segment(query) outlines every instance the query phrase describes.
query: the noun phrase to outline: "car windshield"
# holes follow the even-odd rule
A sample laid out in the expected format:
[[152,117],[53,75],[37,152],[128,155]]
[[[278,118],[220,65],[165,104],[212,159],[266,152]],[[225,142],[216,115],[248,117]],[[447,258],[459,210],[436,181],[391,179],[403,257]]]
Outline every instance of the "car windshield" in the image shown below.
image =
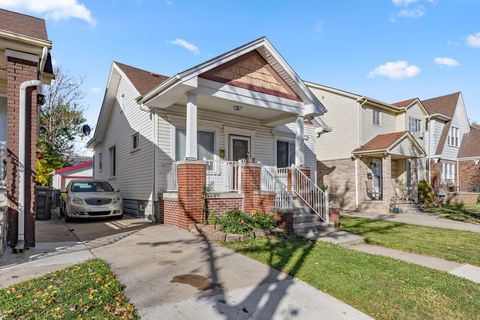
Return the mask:
[[87,181],[83,182],[73,182],[71,186],[71,191],[74,192],[112,192],[114,191],[112,187],[109,183],[105,182]]

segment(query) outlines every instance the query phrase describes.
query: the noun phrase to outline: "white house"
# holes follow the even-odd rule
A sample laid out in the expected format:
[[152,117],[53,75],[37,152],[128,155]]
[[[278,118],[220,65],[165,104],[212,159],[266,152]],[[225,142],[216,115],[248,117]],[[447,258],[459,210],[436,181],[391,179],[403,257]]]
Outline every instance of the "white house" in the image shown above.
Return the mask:
[[[262,169],[262,188],[266,188],[268,171],[272,173],[271,182],[276,185],[281,180],[286,189],[287,182],[286,169],[293,165],[307,173],[309,177],[316,178],[315,131],[326,125],[313,119],[327,110],[265,37],[253,41],[170,77],[164,76],[116,62],[112,64],[104,99],[94,135],[88,146],[94,150],[94,177],[105,179],[119,189],[124,199],[126,212],[143,216],[153,220],[162,220],[164,201],[180,198],[180,174],[177,175],[177,164],[202,160],[205,166],[207,183],[212,186],[217,195],[216,199],[227,198],[234,202],[240,197],[245,204],[247,197],[240,189],[240,165],[245,161],[257,163]],[[195,177],[191,176],[191,183],[195,185]]]
[[88,161],[90,162],[86,162],[68,167],[56,170],[51,174],[53,175],[52,182],[52,187],[55,189],[60,190],[66,187],[69,182],[74,179],[89,179],[93,178],[93,161]]

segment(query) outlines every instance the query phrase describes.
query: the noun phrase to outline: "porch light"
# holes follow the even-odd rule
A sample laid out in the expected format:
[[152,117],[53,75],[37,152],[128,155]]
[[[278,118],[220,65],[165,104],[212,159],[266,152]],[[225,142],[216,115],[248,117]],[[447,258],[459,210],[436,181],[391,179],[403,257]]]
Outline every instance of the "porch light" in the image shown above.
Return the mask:
[[233,106],[234,111],[240,111],[242,108],[242,106],[236,105]]

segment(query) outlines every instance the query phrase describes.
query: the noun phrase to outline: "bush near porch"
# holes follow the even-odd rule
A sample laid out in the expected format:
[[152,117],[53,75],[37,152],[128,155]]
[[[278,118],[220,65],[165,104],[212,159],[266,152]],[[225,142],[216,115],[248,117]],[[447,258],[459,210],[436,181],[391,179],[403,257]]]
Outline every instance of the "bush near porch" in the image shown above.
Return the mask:
[[216,212],[209,213],[209,219],[208,223],[212,225],[216,225],[220,226],[221,230],[227,233],[248,235],[253,237],[254,229],[273,230],[276,226],[275,218],[271,215],[254,211],[250,213],[246,213],[240,210],[231,210],[222,215],[218,215]]

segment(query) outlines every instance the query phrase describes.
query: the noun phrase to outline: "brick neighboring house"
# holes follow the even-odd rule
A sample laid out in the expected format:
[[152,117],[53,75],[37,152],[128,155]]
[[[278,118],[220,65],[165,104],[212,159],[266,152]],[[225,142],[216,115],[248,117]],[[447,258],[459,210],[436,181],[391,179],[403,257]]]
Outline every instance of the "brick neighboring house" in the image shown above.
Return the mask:
[[467,203],[477,203],[480,199],[480,125],[473,123],[470,128],[470,132],[464,135],[462,144],[458,156],[458,177],[459,185],[458,189],[459,193],[455,199]]
[[0,255],[7,244],[20,250],[35,245],[35,207],[34,196],[37,134],[39,109],[38,98],[41,84],[49,84],[54,77],[51,62],[50,51],[52,44],[48,37],[44,20],[30,16],[0,9],[0,161],[0,207],[4,198],[4,215],[0,209]]
[[[191,222],[204,222],[203,205],[203,193],[205,184],[210,190],[207,195],[209,210],[221,213],[233,209],[266,211],[291,208],[294,196],[305,199],[304,205],[309,206],[324,220],[328,221],[328,204],[321,189],[315,185],[316,159],[314,148],[316,130],[327,130],[326,125],[314,119],[325,112],[325,108],[267,39],[262,37],[170,77],[164,76],[113,61],[105,95],[94,135],[88,145],[94,152],[94,177],[107,180],[121,191],[125,213],[143,216],[149,220],[187,227]],[[282,217],[285,224],[291,224],[291,219]]]

